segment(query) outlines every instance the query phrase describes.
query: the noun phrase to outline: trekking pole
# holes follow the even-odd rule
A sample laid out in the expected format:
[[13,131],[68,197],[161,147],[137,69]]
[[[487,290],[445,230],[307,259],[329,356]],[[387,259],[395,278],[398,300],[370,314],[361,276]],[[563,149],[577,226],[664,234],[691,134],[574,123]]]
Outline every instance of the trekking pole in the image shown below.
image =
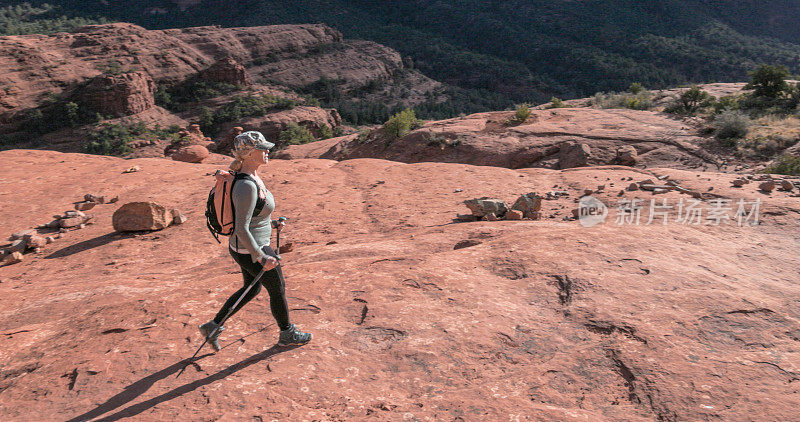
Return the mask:
[[[176,377],[176,379],[180,376],[197,355],[204,346],[219,330],[224,324],[224,323],[231,315],[241,301],[247,294],[252,287],[258,282],[265,272],[264,266],[259,273],[249,285],[217,326],[206,338],[190,359],[190,363],[183,367]],[[279,248],[280,244],[280,231],[278,231],[276,235],[276,259],[280,260]],[[280,217],[277,221],[281,222],[286,220],[286,217]]]
[[[275,251],[277,256],[275,257],[279,260],[281,260],[280,253],[280,230],[278,230],[276,236],[276,247]],[[287,217],[282,216],[278,218],[278,228],[280,224],[280,223],[288,219],[287,218]]]
[[248,286],[232,307],[230,308],[228,312],[213,331],[206,337],[204,341],[201,345],[196,351],[190,359],[190,362],[185,366],[181,370],[176,377],[177,378],[182,374],[188,365],[192,363],[194,359],[207,342],[216,334],[223,325],[225,321],[229,318],[238,305],[247,294],[252,287],[257,283],[265,272],[263,266],[260,272]]

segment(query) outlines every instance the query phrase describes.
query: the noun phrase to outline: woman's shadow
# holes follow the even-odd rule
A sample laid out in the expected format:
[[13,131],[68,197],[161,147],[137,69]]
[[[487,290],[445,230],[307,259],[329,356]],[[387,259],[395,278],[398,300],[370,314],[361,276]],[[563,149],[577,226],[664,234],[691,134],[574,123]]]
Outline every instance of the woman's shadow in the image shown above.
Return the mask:
[[[230,375],[277,354],[297,348],[300,346],[281,347],[276,345],[268,349],[243,360],[207,377],[188,383],[145,401],[130,406],[110,415],[104,417],[98,421],[113,421],[137,415],[161,403],[174,399],[205,385],[221,380]],[[190,365],[197,367],[195,362],[213,354],[208,353],[195,358],[188,358],[171,365],[128,386],[122,391],[94,409],[71,419],[67,422],[86,421],[123,406],[132,401],[144,393],[157,382],[164,379]]]

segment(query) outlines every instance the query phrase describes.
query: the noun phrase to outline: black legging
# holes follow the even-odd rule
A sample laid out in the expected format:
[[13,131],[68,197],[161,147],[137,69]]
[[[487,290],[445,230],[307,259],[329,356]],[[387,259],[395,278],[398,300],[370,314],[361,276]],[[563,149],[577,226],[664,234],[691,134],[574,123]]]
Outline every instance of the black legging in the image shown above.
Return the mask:
[[[258,285],[254,285],[238,305],[231,315],[237,312],[254,297],[259,293],[262,284],[269,292],[271,311],[281,330],[287,330],[290,326],[288,311],[288,307],[285,295],[285,284],[280,265],[264,273]],[[215,323],[219,324],[230,309],[262,269],[262,265],[258,262],[253,263],[250,254],[242,254],[229,249],[230,254],[240,266],[242,270],[244,284],[242,288],[229,297],[214,319]],[[268,246],[263,246],[262,251],[269,256],[276,256],[275,250]]]

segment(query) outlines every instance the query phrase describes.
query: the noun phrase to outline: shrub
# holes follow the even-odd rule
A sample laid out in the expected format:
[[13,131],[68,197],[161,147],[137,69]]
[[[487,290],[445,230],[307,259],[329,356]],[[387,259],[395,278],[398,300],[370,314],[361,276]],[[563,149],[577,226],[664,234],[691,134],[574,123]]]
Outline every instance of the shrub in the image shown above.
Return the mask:
[[653,107],[649,94],[645,91],[641,91],[637,94],[623,93],[607,93],[599,92],[594,95],[590,101],[590,105],[596,108],[605,109],[616,109],[625,108],[637,110],[647,110]]
[[154,129],[148,129],[144,122],[139,122],[128,125],[114,124],[104,124],[89,134],[89,140],[84,146],[84,152],[91,154],[122,156],[132,152],[133,149],[128,144],[136,139],[141,139],[154,140],[159,138],[175,141],[178,137],[177,133],[181,129],[178,125],[173,125],[166,129],[162,129],[158,124]]
[[[531,114],[530,105],[526,103],[524,103],[517,106],[514,117],[517,123],[523,123],[529,118]],[[557,100],[557,103],[563,105],[563,103],[557,98],[553,97],[553,100]],[[555,105],[556,101],[553,102]]]
[[552,97],[551,100],[550,104],[546,107],[548,109],[561,108],[565,107],[562,100],[556,97]]
[[715,114],[719,114],[727,110],[739,110],[740,106],[738,98],[734,96],[725,96],[718,99],[720,101],[714,102],[713,106]]
[[685,91],[675,99],[673,103],[669,105],[665,108],[665,112],[678,114],[693,115],[697,112],[712,105],[716,99],[707,92],[700,89],[697,85],[693,85],[690,89]]
[[407,109],[393,115],[384,123],[383,127],[386,132],[396,138],[400,138],[408,133],[412,130],[422,126],[422,121],[416,118],[415,113],[413,109]]
[[628,89],[628,92],[635,95],[645,91],[645,89],[641,83],[635,82],[630,85]]
[[333,137],[333,132],[329,126],[325,124],[322,124],[319,128],[319,138],[322,139],[328,139]]
[[765,169],[765,173],[781,174],[788,175],[800,175],[800,157],[785,154],[780,157],[771,165]]
[[713,126],[716,132],[715,137],[725,145],[730,147],[735,146],[735,140],[743,137],[747,135],[747,131],[751,123],[750,118],[745,114],[739,111],[730,110],[723,112],[716,117],[713,123]]
[[779,66],[761,65],[757,70],[748,73],[752,80],[745,86],[745,89],[753,89],[755,97],[764,97],[774,99],[778,98],[784,92],[789,90],[789,86],[785,80],[790,76],[789,72],[785,66]]
[[309,143],[317,140],[313,135],[306,127],[298,125],[297,123],[292,122],[287,125],[287,129],[281,132],[279,136],[281,148],[291,145],[299,145]]
[[96,131],[89,134],[89,140],[84,147],[84,151],[89,154],[121,156],[132,152],[132,148],[128,144],[134,140],[134,131],[125,126],[114,124],[112,125],[106,124]]

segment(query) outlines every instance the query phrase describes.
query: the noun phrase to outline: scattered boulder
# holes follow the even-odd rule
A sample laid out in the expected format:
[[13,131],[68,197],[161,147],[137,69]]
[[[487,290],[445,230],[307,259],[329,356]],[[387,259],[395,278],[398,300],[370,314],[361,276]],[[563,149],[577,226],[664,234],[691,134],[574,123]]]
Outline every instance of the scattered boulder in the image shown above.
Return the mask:
[[178,148],[172,155],[173,160],[186,162],[193,163],[199,163],[209,156],[210,154],[207,148],[203,146],[199,145],[189,145],[189,146]]
[[45,247],[47,244],[47,240],[43,237],[36,234],[30,234],[25,236],[25,240],[27,244],[26,247],[28,249],[39,249]]
[[110,199],[108,202],[109,204],[114,203],[115,203],[119,200],[118,196],[114,196],[116,197]]
[[9,240],[12,241],[16,240],[21,239],[27,235],[29,235],[35,233],[35,229],[29,229],[20,232],[14,233],[9,237]]
[[521,220],[523,217],[523,212],[515,209],[512,209],[506,213],[505,218],[507,220]]
[[139,171],[142,169],[138,166],[134,166],[129,168],[122,172],[125,173],[130,173]]
[[489,213],[484,216],[484,219],[487,221],[497,221],[499,220],[498,216],[494,213]]
[[630,191],[638,191],[639,189],[639,187],[637,183],[632,183],[628,186],[627,190]]
[[776,184],[773,180],[769,180],[759,184],[759,189],[764,192],[770,192],[774,190],[776,186]]
[[559,152],[559,159],[558,164],[560,169],[564,169],[578,167],[583,167],[588,165],[588,161],[591,155],[591,149],[587,144],[579,143],[565,143],[561,145]]
[[542,216],[542,213],[537,211],[529,214],[526,218],[530,218],[532,220],[540,220]]
[[480,218],[485,216],[491,213],[495,214],[495,217],[500,216],[504,216],[508,211],[508,207],[505,202],[497,199],[492,199],[488,197],[482,197],[464,201],[464,203],[471,211],[473,216]]
[[85,202],[80,202],[75,204],[75,209],[81,211],[86,211],[91,209],[94,208],[97,203],[96,202],[88,201],[83,201]]
[[628,166],[633,166],[637,164],[639,158],[636,150],[633,146],[627,145],[621,147],[617,149],[617,154],[615,160],[617,164]]
[[531,213],[540,211],[542,206],[542,197],[535,192],[532,192],[522,195],[516,200],[511,209],[520,211],[523,218],[530,218]]
[[17,263],[22,262],[23,258],[23,254],[20,252],[14,252],[3,256],[2,261],[0,261],[0,265],[9,265]]
[[16,240],[8,247],[4,250],[6,255],[11,254],[16,252],[23,253],[27,248],[27,239],[21,238]]
[[96,196],[92,194],[85,194],[84,197],[84,201],[88,201],[96,203],[103,204],[107,201],[105,196]]
[[782,180],[781,183],[781,188],[785,191],[786,191],[790,192],[794,190],[794,184],[790,181],[786,180]]
[[59,222],[60,227],[65,229],[67,228],[78,227],[87,222],[93,218],[92,216],[87,216],[72,216],[60,219]]
[[169,226],[173,218],[171,212],[168,212],[166,208],[154,202],[131,202],[123,205],[115,211],[112,217],[112,224],[114,229],[119,232],[132,231],[141,231],[160,230]]
[[746,184],[749,183],[749,180],[741,178],[740,178],[733,180],[733,182],[732,183],[734,187],[741,187]]

